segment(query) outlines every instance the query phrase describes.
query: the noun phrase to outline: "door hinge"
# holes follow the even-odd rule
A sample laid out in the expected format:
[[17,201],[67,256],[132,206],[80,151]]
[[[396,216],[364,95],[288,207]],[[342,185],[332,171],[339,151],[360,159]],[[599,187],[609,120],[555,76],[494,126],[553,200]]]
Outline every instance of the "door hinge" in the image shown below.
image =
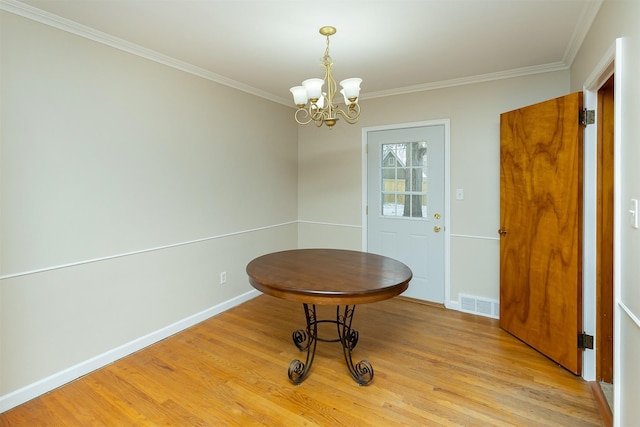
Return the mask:
[[588,125],[596,123],[595,122],[595,110],[588,110],[585,108],[579,112],[579,124],[585,127]]
[[365,208],[365,215],[368,215],[368,205],[366,205]]
[[594,347],[593,341],[594,337],[583,332],[583,333],[579,334],[578,337],[578,348],[583,349],[593,349]]

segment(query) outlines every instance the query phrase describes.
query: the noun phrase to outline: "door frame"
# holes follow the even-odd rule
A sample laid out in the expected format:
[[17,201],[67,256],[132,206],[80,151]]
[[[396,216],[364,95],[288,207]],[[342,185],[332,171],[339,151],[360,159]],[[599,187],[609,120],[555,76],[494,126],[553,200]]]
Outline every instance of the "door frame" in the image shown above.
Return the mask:
[[[597,326],[597,274],[596,270],[597,244],[596,234],[597,230],[597,172],[598,168],[597,159],[598,132],[597,125],[586,126],[584,133],[584,204],[583,259],[583,330],[588,334],[596,337],[598,333]],[[598,91],[614,73],[616,48],[614,44],[609,48],[583,86],[584,102],[584,108],[595,111],[598,116]],[[583,365],[582,378],[587,381],[596,381],[597,356],[597,348],[583,352]],[[614,194],[618,185],[617,172],[614,170]],[[619,120],[619,112],[616,107],[614,114],[614,120],[617,124]],[[617,328],[614,324],[614,344],[618,339]],[[614,228],[614,246],[619,237]],[[615,277],[618,271],[613,271]],[[614,146],[618,144],[614,139]]]
[[368,174],[367,149],[368,133],[373,131],[404,129],[408,128],[443,125],[445,129],[444,154],[444,203],[443,207],[444,227],[444,240],[443,244],[444,258],[444,304],[446,308],[452,308],[452,304],[450,301],[450,218],[451,214],[450,209],[450,119],[437,119],[433,120],[366,127],[362,127],[362,203],[361,207],[362,215],[362,250],[367,251],[368,220],[367,215],[368,198],[367,194],[368,190]]

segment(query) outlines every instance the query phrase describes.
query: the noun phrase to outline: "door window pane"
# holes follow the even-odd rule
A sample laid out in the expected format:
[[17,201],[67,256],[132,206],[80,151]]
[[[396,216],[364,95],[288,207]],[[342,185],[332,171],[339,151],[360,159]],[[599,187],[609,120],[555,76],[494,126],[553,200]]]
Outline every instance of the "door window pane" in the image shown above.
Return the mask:
[[427,218],[427,184],[428,180],[427,169],[427,141],[422,141],[391,143],[381,145],[382,153],[380,166],[382,179],[381,186],[381,216],[392,217]]

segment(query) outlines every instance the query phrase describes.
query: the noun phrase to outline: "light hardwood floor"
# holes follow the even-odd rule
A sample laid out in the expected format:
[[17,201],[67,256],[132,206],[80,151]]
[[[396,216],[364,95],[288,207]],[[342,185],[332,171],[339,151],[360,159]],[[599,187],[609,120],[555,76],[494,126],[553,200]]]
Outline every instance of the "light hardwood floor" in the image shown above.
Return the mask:
[[[357,307],[353,322],[361,338],[354,350],[354,360],[368,359],[374,367],[375,377],[369,386],[358,386],[347,373],[339,344],[320,342],[310,377],[300,386],[291,385],[287,377],[287,367],[293,358],[303,358],[291,341],[291,332],[302,326],[304,319],[301,305],[263,295],[7,412],[0,414],[0,426],[234,426],[238,425],[297,426],[601,426],[602,422],[590,386],[499,328],[495,320],[442,309],[398,298]],[[335,308],[321,307],[322,316],[334,317]],[[325,336],[335,333],[335,327],[321,332]]]

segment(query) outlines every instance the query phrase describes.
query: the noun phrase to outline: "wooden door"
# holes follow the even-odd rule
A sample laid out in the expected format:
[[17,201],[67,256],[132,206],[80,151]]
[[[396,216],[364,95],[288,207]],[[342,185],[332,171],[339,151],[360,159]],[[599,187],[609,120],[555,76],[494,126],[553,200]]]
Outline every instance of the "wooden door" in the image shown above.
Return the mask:
[[578,115],[582,107],[582,92],[569,95],[502,114],[500,124],[501,142],[500,157],[500,213],[501,217],[500,272],[500,326],[512,334],[575,374],[581,374],[582,350],[578,349],[578,336],[582,331],[582,261],[583,127],[579,124]]

